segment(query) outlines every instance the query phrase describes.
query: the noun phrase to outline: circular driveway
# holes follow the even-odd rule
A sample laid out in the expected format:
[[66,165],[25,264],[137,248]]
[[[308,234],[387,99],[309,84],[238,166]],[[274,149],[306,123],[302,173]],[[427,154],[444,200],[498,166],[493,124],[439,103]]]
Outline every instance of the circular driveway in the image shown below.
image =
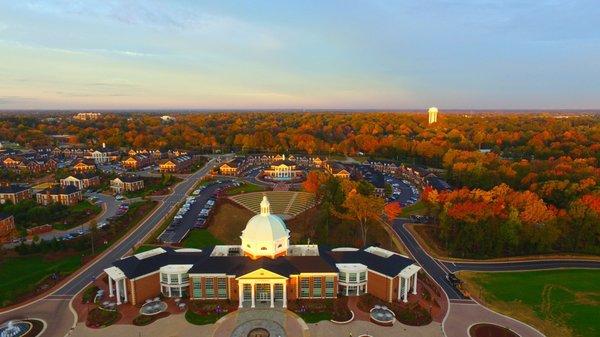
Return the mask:
[[257,329],[264,329],[269,332],[269,336],[278,337],[285,337],[286,335],[283,327],[276,322],[271,320],[258,319],[245,322],[235,328],[230,337],[245,337],[249,336],[250,331]]

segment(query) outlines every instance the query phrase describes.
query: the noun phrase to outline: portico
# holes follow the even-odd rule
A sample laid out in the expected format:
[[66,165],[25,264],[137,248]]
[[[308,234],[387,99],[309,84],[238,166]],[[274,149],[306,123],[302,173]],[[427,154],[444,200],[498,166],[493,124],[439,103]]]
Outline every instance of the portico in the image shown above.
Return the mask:
[[[109,293],[109,297],[114,297],[116,292],[116,301],[117,305],[128,302],[127,287],[126,277],[122,271],[118,268],[113,266],[109,268],[105,269],[105,271],[108,277]],[[114,287],[112,286],[114,281]]]
[[246,307],[254,308],[263,304],[273,308],[280,302],[283,308],[287,308],[287,282],[288,278],[260,267],[260,269],[241,276],[236,279],[238,282],[238,292],[239,308]]

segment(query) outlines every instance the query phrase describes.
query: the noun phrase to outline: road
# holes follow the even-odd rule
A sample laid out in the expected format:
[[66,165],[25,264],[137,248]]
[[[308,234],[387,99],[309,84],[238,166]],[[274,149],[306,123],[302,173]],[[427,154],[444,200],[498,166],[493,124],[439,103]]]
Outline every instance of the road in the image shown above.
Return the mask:
[[427,254],[420,246],[416,240],[409,231],[405,228],[405,224],[409,222],[409,219],[398,218],[393,222],[392,227],[399,236],[402,241],[413,257],[418,263],[435,281],[445,292],[450,300],[467,300],[467,298],[460,292],[448,283],[446,279],[447,269],[444,268],[444,265]]
[[0,312],[0,323],[14,318],[35,317],[45,320],[49,326],[43,336],[56,337],[64,337],[72,327],[74,322],[74,317],[69,308],[69,301],[95,278],[102,274],[103,269],[110,266],[113,261],[122,257],[130,252],[132,248],[157,226],[173,207],[184,199],[188,190],[193,187],[197,180],[206,174],[217,162],[213,159],[202,168],[177,185],[171,194],[164,198],[161,204],[150,214],[148,218],[126,237],[111,247],[101,256],[78,272],[59,288],[41,299],[18,307]]
[[448,311],[442,325],[444,334],[449,337],[463,337],[467,335],[467,331],[471,325],[480,322],[488,322],[507,327],[523,336],[530,336],[543,337],[542,333],[530,326],[512,318],[496,313],[475,301],[464,296],[446,281],[446,273],[463,270],[495,272],[508,271],[554,269],[559,268],[600,268],[600,261],[572,260],[540,260],[505,262],[455,262],[441,261],[430,256],[418,243],[406,226],[410,219],[399,218],[393,222],[392,227],[413,257],[430,277],[439,285],[447,296],[449,302]]
[[460,270],[469,271],[493,272],[500,271],[516,271],[552,269],[567,268],[584,268],[595,269],[600,268],[600,261],[572,260],[540,260],[538,261],[526,261],[504,262],[468,263],[463,263],[443,262],[445,267],[452,272],[462,271]]

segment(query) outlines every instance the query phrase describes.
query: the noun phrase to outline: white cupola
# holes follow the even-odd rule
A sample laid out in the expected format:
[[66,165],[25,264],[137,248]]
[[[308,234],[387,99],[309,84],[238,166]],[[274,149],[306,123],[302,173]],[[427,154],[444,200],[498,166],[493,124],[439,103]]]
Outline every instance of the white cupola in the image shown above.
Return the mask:
[[282,219],[275,215],[271,214],[270,209],[270,204],[265,194],[260,205],[260,213],[252,217],[248,222],[240,237],[241,239],[241,247],[245,254],[254,258],[263,257],[269,257],[273,258],[286,254],[289,244],[289,239],[290,233]]

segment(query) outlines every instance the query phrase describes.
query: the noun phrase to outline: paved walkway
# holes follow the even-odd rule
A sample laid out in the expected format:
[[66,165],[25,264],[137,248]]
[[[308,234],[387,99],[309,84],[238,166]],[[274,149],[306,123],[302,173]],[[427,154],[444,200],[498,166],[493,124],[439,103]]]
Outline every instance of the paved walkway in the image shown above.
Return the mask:
[[225,337],[229,336],[244,337],[246,336],[241,334],[244,331],[248,332],[251,327],[270,327],[271,335],[276,337],[282,328],[285,333],[282,337],[308,337],[308,328],[304,322],[297,316],[288,310],[282,309],[261,309],[255,308],[253,309],[244,309],[238,310],[222,318],[215,324],[214,337]]
[[448,337],[463,337],[471,325],[481,322],[487,322],[496,324],[508,328],[523,337],[545,337],[540,332],[525,324],[517,320],[496,313],[476,303],[450,303],[449,312],[447,318],[444,323],[444,329]]
[[441,330],[441,324],[433,322],[426,326],[416,327],[409,326],[396,322],[392,327],[384,327],[368,322],[359,320],[344,325],[340,325],[325,321],[314,324],[309,324],[310,333],[310,337],[343,337],[352,336],[357,337],[363,334],[368,334],[374,337],[442,337],[444,336]]

